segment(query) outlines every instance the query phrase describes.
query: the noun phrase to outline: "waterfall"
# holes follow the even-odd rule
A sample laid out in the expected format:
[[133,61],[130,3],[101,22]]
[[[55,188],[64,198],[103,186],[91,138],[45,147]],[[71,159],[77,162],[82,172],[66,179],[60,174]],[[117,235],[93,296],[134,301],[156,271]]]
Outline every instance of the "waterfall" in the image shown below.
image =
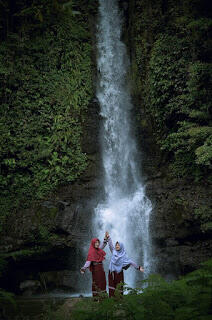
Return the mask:
[[[118,240],[123,242],[128,255],[132,260],[145,267],[145,272],[144,276],[150,272],[151,262],[151,243],[149,233],[149,221],[152,208],[150,200],[145,196],[145,192],[138,165],[138,153],[136,147],[135,139],[132,128],[131,115],[132,104],[128,84],[129,61],[125,45],[120,39],[122,30],[122,18],[118,4],[118,0],[99,0],[99,13],[97,27],[97,61],[98,73],[97,96],[100,106],[103,120],[101,136],[102,157],[104,172],[103,184],[104,190],[104,199],[95,209],[95,214],[93,222],[94,234],[101,238],[104,236],[105,230],[108,230],[114,243]],[[137,271],[130,268],[125,274],[125,281],[131,286],[135,286],[136,276]],[[107,248],[107,260],[110,260],[111,254]],[[142,274],[139,274],[139,279],[142,279]]]

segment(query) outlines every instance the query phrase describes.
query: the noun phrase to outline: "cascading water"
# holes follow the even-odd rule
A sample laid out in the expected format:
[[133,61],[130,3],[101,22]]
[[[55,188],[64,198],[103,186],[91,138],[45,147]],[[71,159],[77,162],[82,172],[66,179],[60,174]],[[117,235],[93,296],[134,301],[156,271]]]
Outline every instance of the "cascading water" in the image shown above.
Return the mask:
[[[129,89],[127,83],[129,61],[124,43],[120,41],[122,24],[122,20],[117,0],[99,0],[99,16],[97,28],[97,42],[98,58],[97,63],[99,74],[99,78],[97,90],[97,97],[99,101],[101,109],[101,116],[103,117],[102,138],[102,156],[104,171],[104,179],[103,179],[105,195],[104,201],[97,206],[95,210],[95,215],[93,223],[94,230],[94,234],[102,238],[106,230],[108,230],[114,242],[118,240],[123,242],[129,256],[139,264],[144,266],[146,275],[150,272],[151,250],[151,246],[149,232],[149,219],[152,208],[151,203],[145,195],[144,187],[142,184],[136,159],[137,150],[131,127],[130,112],[132,106]],[[135,273],[132,269],[126,272],[125,280],[130,286],[134,286],[136,277]],[[110,255],[108,250],[107,260]]]

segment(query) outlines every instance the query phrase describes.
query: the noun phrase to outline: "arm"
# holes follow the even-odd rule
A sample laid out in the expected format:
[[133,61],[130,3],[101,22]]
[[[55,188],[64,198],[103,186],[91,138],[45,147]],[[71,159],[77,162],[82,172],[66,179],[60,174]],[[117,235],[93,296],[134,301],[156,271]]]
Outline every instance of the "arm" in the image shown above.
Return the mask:
[[99,247],[100,249],[104,249],[107,244],[107,239],[104,238],[103,242],[101,242]]
[[113,252],[114,248],[111,237],[109,237],[108,240],[109,246],[111,253]]
[[134,261],[130,260],[130,266],[132,266],[137,270],[142,271],[140,272],[144,272],[144,270],[141,266],[137,265]]
[[130,260],[130,266],[132,266],[136,269],[139,270],[139,267],[134,261]]
[[91,263],[91,261],[86,261],[86,262],[82,268],[80,270],[81,273],[83,273],[87,270],[86,269],[90,267]]

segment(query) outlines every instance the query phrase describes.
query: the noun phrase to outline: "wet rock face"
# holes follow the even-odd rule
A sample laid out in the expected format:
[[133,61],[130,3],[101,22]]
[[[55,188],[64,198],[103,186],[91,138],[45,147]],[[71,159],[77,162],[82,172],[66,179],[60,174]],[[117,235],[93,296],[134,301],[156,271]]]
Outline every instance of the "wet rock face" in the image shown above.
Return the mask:
[[183,181],[175,180],[169,181],[165,175],[162,177],[155,177],[148,179],[146,186],[146,190],[148,197],[153,201],[153,208],[151,224],[151,233],[154,246],[154,255],[156,271],[167,277],[186,273],[200,267],[200,263],[212,258],[212,238],[210,232],[202,232],[200,223],[194,214],[195,209],[203,204],[210,206],[210,197],[208,197],[208,190],[207,186],[201,185],[193,185]]
[[[30,295],[40,293],[44,293],[57,287],[57,285],[62,288],[68,287],[62,285],[63,279],[66,278],[65,273],[66,269],[71,274],[71,278],[76,285],[76,275],[79,274],[78,265],[78,261],[80,262],[83,258],[80,252],[75,248],[64,248],[44,247],[43,249],[29,251],[20,250],[15,253],[8,253],[6,269],[3,272],[3,277],[1,277],[1,287],[18,294]],[[68,285],[71,292],[75,289],[74,285]],[[48,273],[52,273],[52,278],[48,277],[42,275],[48,275]],[[61,276],[61,282],[59,283],[57,274]],[[42,284],[39,286],[33,285],[38,282]]]
[[29,296],[51,293],[58,293],[63,292],[63,293],[67,292],[68,293],[77,291],[75,289],[77,286],[79,279],[80,275],[79,272],[74,271],[70,270],[60,270],[58,271],[54,271],[40,272],[39,276],[40,276],[39,280],[25,280],[21,282],[19,286],[21,295],[27,297],[31,297]]

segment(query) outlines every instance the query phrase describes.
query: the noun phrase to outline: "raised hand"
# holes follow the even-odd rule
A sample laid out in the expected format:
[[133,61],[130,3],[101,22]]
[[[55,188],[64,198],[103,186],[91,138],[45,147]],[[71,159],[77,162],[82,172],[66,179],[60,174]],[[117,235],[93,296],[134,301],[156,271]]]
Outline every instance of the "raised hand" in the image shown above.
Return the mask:
[[143,267],[139,266],[139,270],[140,272],[144,272],[144,271]]
[[108,239],[109,238],[109,234],[107,230],[105,233],[105,239]]

